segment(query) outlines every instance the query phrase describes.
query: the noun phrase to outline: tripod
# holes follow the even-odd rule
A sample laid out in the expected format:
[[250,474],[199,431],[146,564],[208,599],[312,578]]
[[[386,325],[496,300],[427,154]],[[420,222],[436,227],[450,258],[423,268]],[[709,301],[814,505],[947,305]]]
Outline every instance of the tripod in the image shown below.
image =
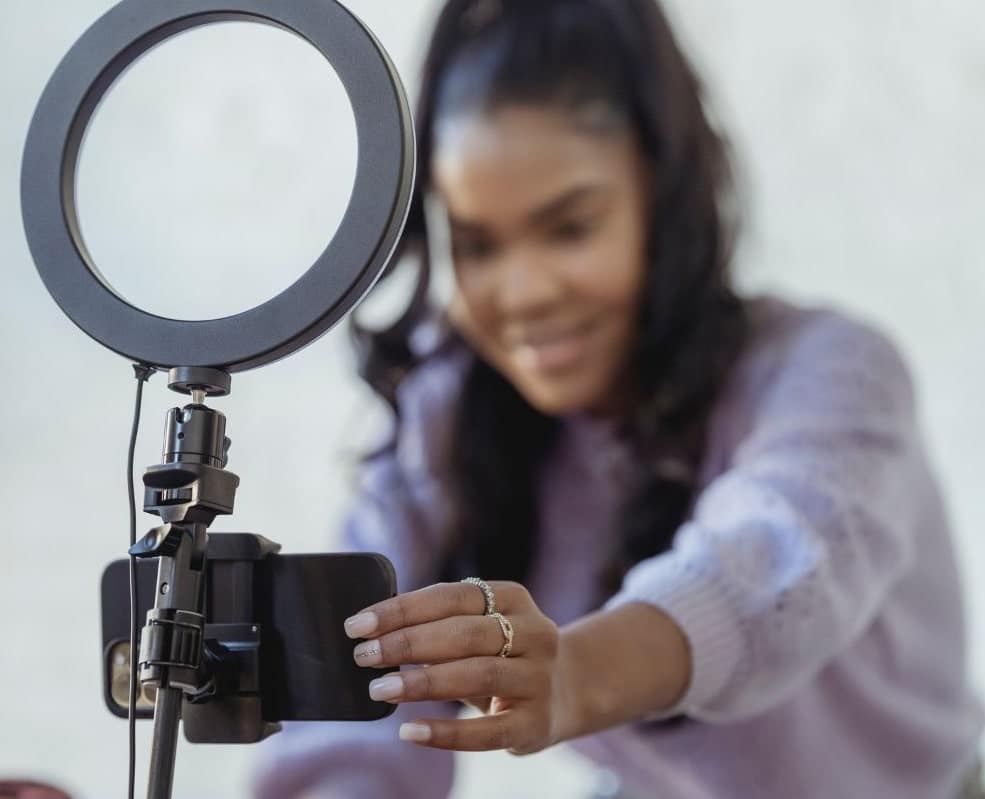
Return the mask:
[[[239,478],[225,469],[230,441],[225,434],[225,415],[204,405],[205,397],[229,394],[230,374],[211,368],[175,368],[169,372],[169,388],[192,396],[192,403],[167,411],[162,463],[147,468],[143,480],[145,486],[144,511],[158,515],[164,523],[149,532],[129,550],[136,558],[158,558],[154,608],[148,614],[139,649],[139,681],[157,688],[147,799],[170,799],[172,789],[178,731],[183,705],[192,711],[185,716],[186,736],[193,741],[255,742],[279,730],[279,725],[263,721],[259,693],[260,626],[250,620],[252,588],[248,561],[260,560],[280,547],[257,535],[223,535],[220,547],[210,547],[207,529],[217,515],[231,515]],[[207,559],[212,549],[218,559],[245,562],[234,616],[243,622],[206,625]]]

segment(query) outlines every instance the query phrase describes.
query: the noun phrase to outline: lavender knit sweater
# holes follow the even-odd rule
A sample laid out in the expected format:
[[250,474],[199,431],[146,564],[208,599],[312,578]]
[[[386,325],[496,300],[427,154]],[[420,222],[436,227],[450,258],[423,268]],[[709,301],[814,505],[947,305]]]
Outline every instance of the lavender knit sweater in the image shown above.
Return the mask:
[[[954,799],[974,756],[983,721],[982,709],[968,687],[961,597],[947,521],[915,422],[913,388],[894,348],[874,330],[831,312],[799,309],[769,297],[752,302],[753,336],[712,418],[698,501],[670,552],[637,564],[607,607],[640,601],[661,607],[681,625],[692,648],[694,671],[690,688],[669,715],[687,715],[684,724],[631,723],[571,742],[576,749],[619,774],[631,795],[680,799]],[[403,419],[395,453],[366,466],[361,492],[344,530],[347,548],[386,553],[396,566],[401,592],[435,582],[444,508],[434,462],[448,431],[449,410],[467,355],[432,360],[404,383],[400,397]],[[453,780],[453,755],[400,742],[396,726],[409,718],[453,715],[454,704],[407,704],[381,723],[295,725],[263,745],[255,785],[257,798],[434,799],[447,796]],[[565,420],[563,438],[542,479],[542,532],[529,588],[542,610],[562,626],[597,605],[596,573],[608,552],[604,533],[633,465],[606,423],[580,417]]]

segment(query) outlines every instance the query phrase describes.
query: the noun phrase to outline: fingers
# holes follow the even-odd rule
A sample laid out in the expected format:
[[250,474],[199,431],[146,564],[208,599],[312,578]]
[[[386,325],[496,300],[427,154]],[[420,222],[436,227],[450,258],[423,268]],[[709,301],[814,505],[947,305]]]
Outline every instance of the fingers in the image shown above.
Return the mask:
[[522,712],[515,710],[507,710],[497,714],[470,719],[450,720],[443,719],[425,720],[401,725],[400,736],[403,740],[411,741],[433,748],[460,751],[488,751],[505,749],[514,754],[528,754],[542,749],[534,743],[543,739],[540,730],[536,730]]
[[475,698],[460,700],[464,705],[471,707],[483,714],[485,714],[489,712],[492,702],[492,697],[485,697],[483,698]]
[[455,700],[496,696],[511,699],[525,699],[546,695],[547,691],[541,672],[526,660],[495,657],[477,657],[392,673],[371,682],[369,687],[370,697],[377,701],[399,702]]
[[[375,668],[408,664],[424,664],[441,663],[461,658],[480,656],[498,656],[506,640],[499,622],[491,616],[458,616],[398,630],[364,642],[356,646],[353,653],[354,661],[361,666]],[[526,654],[539,637],[533,626],[528,626],[526,618],[510,619],[514,629],[514,643],[511,654],[517,656]]]
[[[345,629],[349,638],[365,638],[382,635],[395,630],[454,616],[481,616],[485,610],[485,599],[482,590],[473,585],[461,583],[439,583],[418,590],[402,594],[375,604],[346,620]],[[489,583],[496,597],[497,610],[507,615],[527,608],[532,602],[526,589],[521,584],[505,581],[494,581]]]

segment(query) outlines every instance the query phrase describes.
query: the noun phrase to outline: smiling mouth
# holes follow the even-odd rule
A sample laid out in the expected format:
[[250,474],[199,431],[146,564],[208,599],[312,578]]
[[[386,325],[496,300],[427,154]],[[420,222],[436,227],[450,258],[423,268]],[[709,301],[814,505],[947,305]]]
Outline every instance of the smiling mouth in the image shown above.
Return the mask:
[[531,336],[520,340],[513,348],[516,358],[523,367],[540,371],[556,371],[565,370],[579,364],[585,356],[595,324],[589,322],[562,332]]

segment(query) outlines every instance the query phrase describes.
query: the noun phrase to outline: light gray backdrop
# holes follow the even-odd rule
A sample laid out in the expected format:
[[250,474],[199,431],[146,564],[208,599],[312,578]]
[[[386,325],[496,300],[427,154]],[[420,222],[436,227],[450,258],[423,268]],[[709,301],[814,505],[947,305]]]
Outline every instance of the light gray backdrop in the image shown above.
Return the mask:
[[[885,326],[903,347],[918,380],[927,439],[950,498],[968,597],[974,675],[985,686],[985,551],[983,374],[978,361],[985,304],[985,5],[978,0],[832,0],[816,3],[673,0],[669,8],[709,83],[713,100],[745,166],[749,220],[740,260],[741,283],[751,291],[770,289],[802,300],[834,302]],[[34,272],[19,222],[19,162],[30,113],[51,71],[80,33],[111,5],[107,0],[2,0],[0,11],[0,376],[5,391],[0,450],[0,778],[18,773],[51,777],[90,799],[123,795],[127,726],[104,711],[99,688],[98,578],[104,564],[126,549],[127,515],[123,470],[133,388],[129,365],[83,336],[57,309]],[[83,220],[100,264],[123,292],[145,306],[192,318],[238,310],[264,299],[300,273],[337,223],[352,182],[355,139],[338,85],[316,58],[280,32],[230,30],[166,45],[128,76],[93,126],[80,177]],[[331,547],[349,492],[355,454],[382,418],[373,396],[354,379],[344,331],[339,329],[287,361],[235,378],[233,396],[217,404],[228,414],[233,445],[230,467],[243,478],[234,519],[216,527],[263,532],[295,552]],[[571,755],[555,751],[522,760],[499,754],[463,756],[455,797],[583,797],[590,770]],[[351,4],[388,48],[412,91],[425,33],[437,1],[352,0]],[[175,796],[241,797],[252,749],[180,747]],[[159,376],[148,387],[137,469],[158,461],[162,414],[174,402]],[[144,779],[149,726],[140,733],[140,783]]]

